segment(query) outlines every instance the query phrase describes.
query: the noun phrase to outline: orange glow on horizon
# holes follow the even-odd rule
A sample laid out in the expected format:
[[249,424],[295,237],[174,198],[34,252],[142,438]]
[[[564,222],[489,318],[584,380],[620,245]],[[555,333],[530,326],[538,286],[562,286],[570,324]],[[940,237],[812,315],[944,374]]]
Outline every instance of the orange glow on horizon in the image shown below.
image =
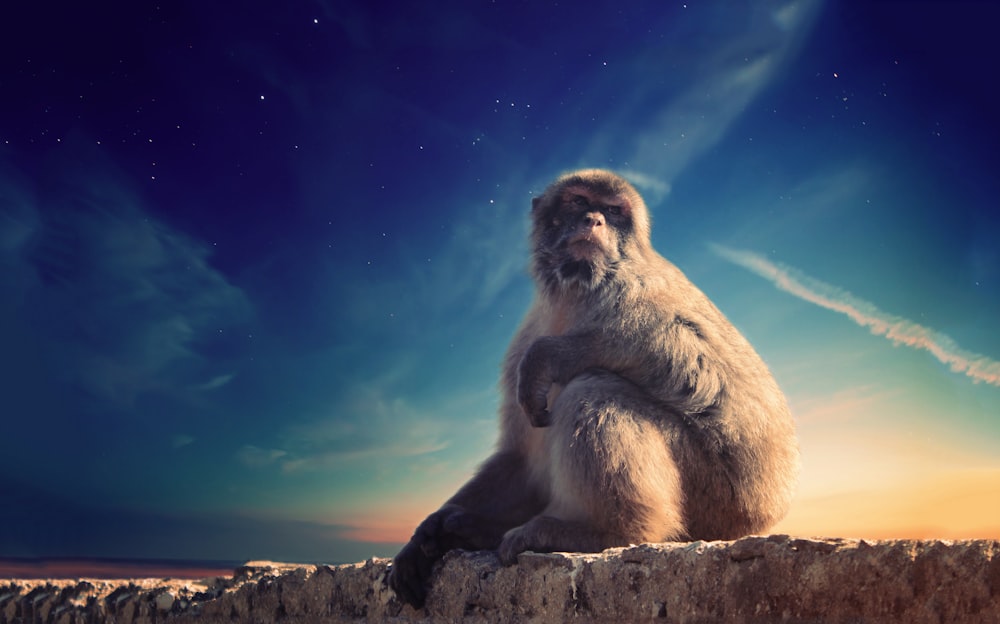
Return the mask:
[[425,506],[414,503],[392,506],[384,505],[349,516],[337,519],[337,524],[346,527],[338,531],[338,537],[368,543],[395,543],[402,544],[407,542],[420,522],[436,508],[432,502]]
[[959,470],[892,486],[834,494],[795,501],[787,518],[774,527],[773,532],[798,535],[879,539],[1000,539],[1000,468]]
[[[789,515],[769,532],[802,536],[886,539],[1000,539],[1000,469],[961,470],[891,486],[804,498],[794,501]],[[380,517],[359,517],[348,523],[353,527],[340,533],[343,538],[372,543],[405,543],[427,512],[416,508],[406,511],[398,510]]]

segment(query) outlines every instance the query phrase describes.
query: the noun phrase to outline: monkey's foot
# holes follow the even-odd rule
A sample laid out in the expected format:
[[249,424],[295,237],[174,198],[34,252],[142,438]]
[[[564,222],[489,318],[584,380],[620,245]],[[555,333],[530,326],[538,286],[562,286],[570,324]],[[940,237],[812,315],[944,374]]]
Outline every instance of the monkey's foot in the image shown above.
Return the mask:
[[599,552],[611,547],[628,545],[630,540],[622,536],[594,529],[582,523],[562,520],[551,516],[540,515],[535,517],[527,523],[506,533],[498,549],[498,556],[505,566],[516,562],[518,553],[529,551],[542,552],[572,551],[577,552]]

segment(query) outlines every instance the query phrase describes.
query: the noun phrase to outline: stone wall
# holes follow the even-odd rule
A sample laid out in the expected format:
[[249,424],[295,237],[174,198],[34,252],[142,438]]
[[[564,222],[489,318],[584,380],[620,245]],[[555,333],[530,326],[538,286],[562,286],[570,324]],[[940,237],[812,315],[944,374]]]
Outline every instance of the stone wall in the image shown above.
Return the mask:
[[232,577],[193,581],[144,579],[120,580],[0,580],[0,623],[142,623],[289,622],[563,622],[645,621],[668,622],[765,621],[820,622],[1000,622],[1000,542],[992,540],[956,541],[908,541],[812,540],[775,536],[746,538],[732,542],[667,543],[608,550],[601,554],[522,554],[516,566],[502,567],[493,552],[452,552],[439,569],[425,609],[418,611],[399,603],[383,583],[389,561],[381,558],[351,565],[321,566],[252,562],[236,570]]

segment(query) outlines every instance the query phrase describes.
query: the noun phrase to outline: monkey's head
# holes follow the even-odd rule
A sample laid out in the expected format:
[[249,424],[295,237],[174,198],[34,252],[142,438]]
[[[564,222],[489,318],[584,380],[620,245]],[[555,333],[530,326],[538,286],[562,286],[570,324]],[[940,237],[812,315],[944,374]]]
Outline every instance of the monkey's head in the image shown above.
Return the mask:
[[572,285],[592,289],[613,278],[620,265],[650,249],[648,212],[641,197],[632,185],[620,176],[605,170],[589,169],[565,174],[553,182],[532,204],[532,239],[534,247],[532,270],[537,280],[550,289]]

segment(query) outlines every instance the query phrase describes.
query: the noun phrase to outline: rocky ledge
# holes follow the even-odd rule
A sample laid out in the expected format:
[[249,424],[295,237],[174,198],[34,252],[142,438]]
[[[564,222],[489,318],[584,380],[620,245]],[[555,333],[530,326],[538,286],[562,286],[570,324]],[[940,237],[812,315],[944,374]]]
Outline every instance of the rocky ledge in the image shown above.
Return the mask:
[[674,622],[755,621],[828,622],[1000,622],[1000,540],[947,541],[812,539],[772,536],[745,538],[737,541],[651,544],[609,550],[600,554],[521,554],[516,566],[502,567],[493,552],[451,552],[439,568],[425,609],[419,610],[400,604],[384,583],[389,561],[378,558],[351,565],[325,566],[251,562],[237,569],[233,576],[199,581],[161,579],[101,580],[0,580],[0,623],[155,623],[276,622],[297,623],[381,621],[398,622],[557,622],[649,621]]

